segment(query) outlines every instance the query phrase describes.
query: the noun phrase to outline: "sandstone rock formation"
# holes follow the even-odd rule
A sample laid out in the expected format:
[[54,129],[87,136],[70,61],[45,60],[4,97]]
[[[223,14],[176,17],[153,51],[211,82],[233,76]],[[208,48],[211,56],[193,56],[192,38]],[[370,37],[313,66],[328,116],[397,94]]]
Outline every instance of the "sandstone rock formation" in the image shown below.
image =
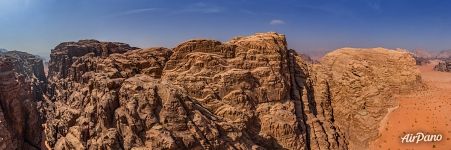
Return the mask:
[[313,91],[327,92],[325,88],[321,89],[312,84],[316,76],[308,73],[308,69],[304,61],[292,51],[287,50],[285,36],[273,33],[266,33],[248,37],[238,37],[224,44],[217,41],[203,40],[188,41],[175,48],[173,54],[165,67],[162,79],[184,89],[195,104],[200,106],[207,116],[212,116],[217,125],[216,129],[223,135],[210,140],[221,145],[227,145],[223,148],[237,148],[242,149],[259,148],[278,149],[282,148],[295,149],[345,149],[344,142],[333,125],[330,100],[322,95],[314,96]]
[[329,86],[330,88],[332,103],[336,124],[343,133],[345,133],[345,137],[349,142],[349,149],[368,149],[368,142],[375,139],[378,135],[379,124],[388,113],[388,109],[396,106],[397,102],[392,98],[393,94],[405,93],[416,90],[422,86],[421,79],[418,69],[415,66],[415,61],[409,53],[379,48],[368,49],[346,48],[342,48],[327,54],[321,61],[331,78]]
[[123,53],[130,50],[137,49],[126,44],[121,43],[105,42],[101,42],[94,40],[81,40],[78,42],[68,42],[62,43],[55,47],[55,48],[50,55],[51,59],[49,63],[49,70],[52,70],[48,77],[51,80],[57,80],[53,78],[65,78],[68,76],[68,72],[72,64],[76,58],[89,54],[95,56],[102,57],[106,57],[113,53]]
[[43,64],[41,60],[35,56],[26,53],[14,51],[0,53],[0,149],[40,149],[43,135],[43,130],[41,124],[44,123],[42,112],[37,111],[42,102],[46,87],[46,83],[47,81],[43,71]]
[[451,72],[451,58],[450,60],[446,60],[442,62],[440,62],[433,68],[435,71],[450,72]]
[[[38,149],[42,148],[59,149],[319,149],[365,149],[370,141],[378,136],[378,125],[387,114],[388,109],[397,106],[392,94],[408,92],[421,86],[420,79],[415,67],[415,60],[409,53],[378,48],[372,49],[360,49],[344,48],[328,54],[319,62],[314,62],[308,57],[289,49],[284,35],[270,32],[235,38],[227,42],[221,42],[213,40],[190,40],[182,43],[173,49],[160,48],[139,49],[122,43],[102,42],[94,40],[85,40],[62,43],[52,50],[47,79],[45,78],[42,62],[35,57],[16,52],[6,55],[0,53],[0,121],[8,123],[0,126],[0,137],[6,140],[0,142],[0,149]],[[45,130],[45,141],[40,137]],[[43,130],[40,125],[45,121]]]
[[[141,49],[135,50],[126,46],[123,51],[94,46],[85,43],[100,43],[96,41],[85,41],[59,45],[53,50],[49,68],[49,79],[53,92],[48,92],[54,107],[49,111],[46,131],[48,144],[55,149],[97,149],[101,148],[114,149],[149,148],[164,149],[281,149],[346,149],[346,145],[341,133],[334,126],[332,109],[326,82],[319,74],[311,73],[306,63],[292,49],[288,51],[285,36],[274,33],[264,33],[252,36],[236,38],[226,43],[210,40],[192,40],[181,44],[171,51],[164,48]],[[117,47],[110,43],[99,44]],[[94,53],[100,51],[109,53]]]

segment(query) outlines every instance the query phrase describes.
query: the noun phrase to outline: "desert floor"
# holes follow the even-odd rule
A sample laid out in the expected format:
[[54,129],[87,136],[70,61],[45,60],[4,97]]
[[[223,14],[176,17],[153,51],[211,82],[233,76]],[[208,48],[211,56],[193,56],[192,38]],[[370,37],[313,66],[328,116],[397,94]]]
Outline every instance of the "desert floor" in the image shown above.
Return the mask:
[[[382,123],[380,130],[380,137],[370,145],[371,149],[409,150],[415,149],[416,150],[430,149],[447,150],[451,150],[451,73],[437,72],[432,70],[433,66],[439,62],[433,62],[433,63],[419,67],[423,80],[426,84],[427,88],[425,90],[412,93],[407,95],[397,96],[399,103],[399,107],[393,110],[388,116],[387,120]],[[421,142],[417,144],[415,143],[401,143],[401,137],[408,133],[416,134],[417,132],[421,132],[431,134],[441,134],[444,138],[439,142]]]

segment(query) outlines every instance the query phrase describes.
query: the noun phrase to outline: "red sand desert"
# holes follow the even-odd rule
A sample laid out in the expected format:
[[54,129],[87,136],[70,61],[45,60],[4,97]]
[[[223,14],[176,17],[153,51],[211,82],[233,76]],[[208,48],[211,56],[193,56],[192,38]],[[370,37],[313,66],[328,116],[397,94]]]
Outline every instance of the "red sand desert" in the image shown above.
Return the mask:
[[[424,150],[428,149],[451,150],[451,78],[451,73],[433,71],[432,68],[439,62],[433,62],[433,63],[419,67],[423,80],[426,84],[427,88],[425,90],[407,95],[397,96],[397,100],[399,101],[399,107],[393,110],[388,116],[387,121],[383,122],[380,130],[380,137],[370,145],[371,149],[412,150]],[[419,132],[423,132],[425,134],[441,134],[443,137],[441,141],[437,142],[402,143],[400,138],[409,133],[414,134]]]

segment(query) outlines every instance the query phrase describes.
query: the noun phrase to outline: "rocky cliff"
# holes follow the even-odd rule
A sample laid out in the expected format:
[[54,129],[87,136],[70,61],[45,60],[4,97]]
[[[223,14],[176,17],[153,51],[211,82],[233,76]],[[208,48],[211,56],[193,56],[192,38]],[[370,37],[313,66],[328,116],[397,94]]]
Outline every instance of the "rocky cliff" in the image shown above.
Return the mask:
[[[310,59],[289,49],[284,35],[270,32],[235,38],[227,42],[221,42],[213,40],[189,40],[172,49],[158,47],[146,49],[135,48],[123,43],[101,42],[94,40],[85,40],[62,43],[52,50],[47,79],[43,75],[42,62],[30,63],[31,59],[22,57],[16,61],[1,60],[1,85],[0,98],[3,114],[0,118],[8,122],[8,126],[0,126],[0,130],[16,132],[4,132],[0,133],[8,142],[0,142],[2,148],[18,148],[14,145],[29,145],[35,148],[68,149],[362,149],[367,148],[369,142],[377,137],[379,124],[387,114],[389,109],[397,106],[392,94],[408,92],[421,86],[421,80],[415,66],[415,61],[409,53],[379,48],[373,49],[359,49],[345,48],[330,53],[319,62],[312,63]],[[22,114],[11,116],[17,109],[10,109],[11,104],[2,102],[24,102],[24,106],[19,105]],[[45,115],[44,129],[38,130],[30,130],[43,121],[38,114]],[[45,141],[40,138],[41,130],[45,130]],[[11,93],[24,93],[22,97]],[[33,69],[16,68],[22,66]],[[24,124],[34,126],[24,128]],[[25,64],[41,64],[39,65],[20,65]],[[41,99],[43,108],[39,106]],[[40,148],[39,142],[44,143]]]
[[43,130],[41,124],[44,123],[43,113],[37,110],[40,108],[46,88],[46,83],[47,81],[43,71],[43,64],[41,60],[35,56],[21,52],[13,51],[0,53],[0,149],[40,149],[43,139]]
[[379,124],[388,113],[388,109],[397,106],[397,102],[393,98],[393,94],[398,94],[407,93],[414,90],[418,90],[422,87],[421,78],[418,70],[415,65],[415,60],[409,53],[381,48],[364,49],[352,48],[342,48],[327,54],[321,61],[322,64],[330,76],[330,93],[336,124],[345,135],[344,137],[348,140],[350,149],[367,149],[369,142],[377,138],[378,134]]
[[[182,43],[172,50],[161,48],[141,49],[133,50],[127,47],[125,51],[119,51],[101,55],[93,53],[97,47],[86,45],[83,41],[69,44],[73,46],[60,45],[53,50],[49,70],[50,84],[53,90],[50,95],[54,102],[53,108],[49,114],[46,131],[49,146],[58,149],[93,149],[105,148],[114,149],[148,148],[177,149],[254,149],[258,148],[275,149],[346,149],[345,141],[334,125],[332,109],[326,85],[313,83],[324,81],[315,74],[309,72],[307,64],[293,51],[288,51],[285,36],[274,33],[265,33],[252,36],[236,38],[226,43],[210,40],[193,40]],[[67,56],[73,49],[77,50],[81,46],[86,49],[90,49],[89,53]],[[60,61],[71,57],[70,61]]]

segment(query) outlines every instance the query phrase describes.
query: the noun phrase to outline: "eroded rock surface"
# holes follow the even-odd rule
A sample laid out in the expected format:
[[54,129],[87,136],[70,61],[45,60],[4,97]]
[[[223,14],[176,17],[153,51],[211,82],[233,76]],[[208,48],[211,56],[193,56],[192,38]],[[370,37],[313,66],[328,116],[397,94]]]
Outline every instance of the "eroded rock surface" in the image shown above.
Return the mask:
[[68,42],[62,43],[55,47],[52,51],[50,55],[49,70],[51,70],[48,75],[50,80],[57,80],[55,78],[66,78],[69,73],[71,66],[75,59],[84,55],[88,54],[99,57],[107,57],[111,54],[116,53],[123,53],[130,50],[139,49],[135,47],[131,47],[127,44],[114,42],[101,42],[94,40],[81,40],[77,42]]
[[[333,125],[330,100],[321,96],[313,97],[313,92],[316,87],[310,83],[316,76],[308,74],[307,66],[302,58],[296,55],[294,51],[288,51],[284,35],[272,33],[266,33],[248,37],[238,37],[224,44],[217,41],[203,40],[188,41],[176,47],[164,70],[163,81],[167,81],[185,90],[188,96],[203,109],[205,109],[207,116],[212,116],[218,130],[222,135],[211,140],[220,145],[225,145],[227,149],[233,147],[241,149],[259,148],[277,149],[281,148],[296,149],[344,149],[343,141],[338,135]],[[308,107],[321,109],[321,113],[312,112]],[[318,92],[327,92],[318,87]]]
[[38,110],[40,108],[46,88],[47,81],[44,74],[42,60],[35,56],[26,53],[14,51],[0,53],[0,149],[40,149],[43,139],[43,130],[41,124],[44,123],[43,113]]
[[[108,148],[117,149],[123,147],[119,143],[119,133],[117,128],[113,129],[115,122],[115,111],[119,106],[120,88],[125,79],[135,76],[136,74],[145,73],[151,76],[157,76],[161,75],[161,70],[164,64],[164,57],[169,57],[170,53],[168,49],[160,48],[140,50],[121,43],[110,43],[94,41],[81,41],[74,43],[63,43],[56,47],[52,52],[52,59],[49,66],[49,78],[51,89],[48,95],[53,102],[49,105],[47,119],[46,130],[48,145],[57,149],[63,149]],[[126,91],[122,94],[129,95]],[[63,64],[60,60],[64,60]]]
[[[369,143],[377,137],[379,125],[390,109],[397,105],[392,94],[405,93],[421,87],[421,79],[415,67],[415,60],[410,53],[379,48],[371,49],[361,49],[345,48],[329,53],[319,62],[314,62],[307,57],[288,49],[284,35],[270,32],[235,38],[227,42],[221,42],[213,40],[192,40],[182,43],[173,49],[159,48],[139,49],[122,43],[104,42],[89,40],[62,43],[52,50],[47,79],[45,78],[42,61],[32,56],[17,52],[8,52],[0,54],[0,126],[0,149],[38,149],[47,147],[53,149],[316,149],[366,149]],[[45,142],[42,134],[45,129]]]
[[397,106],[397,102],[393,98],[393,94],[407,93],[414,90],[418,90],[422,85],[421,79],[419,72],[415,66],[415,61],[409,53],[381,48],[366,49],[348,48],[344,48],[332,52],[326,55],[321,62],[327,70],[331,77],[330,84],[330,88],[334,115],[336,123],[349,142],[349,149],[367,149],[369,142],[375,139],[378,135],[379,124],[388,113],[388,109]]
[[[182,43],[172,50],[160,48],[118,51],[100,55],[92,52],[104,51],[101,46],[87,46],[82,42],[60,45],[53,50],[49,70],[50,83],[54,91],[49,94],[53,102],[49,113],[46,131],[48,144],[55,149],[97,149],[101,148],[114,149],[148,148],[161,149],[346,149],[345,141],[334,125],[332,108],[327,83],[322,74],[311,73],[309,67],[302,58],[293,51],[288,49],[284,35],[273,33],[264,33],[246,37],[239,37],[225,43],[212,40],[193,40]],[[77,45],[77,56],[71,52],[74,47],[70,45]],[[88,53],[81,54],[78,47],[83,47]]]

